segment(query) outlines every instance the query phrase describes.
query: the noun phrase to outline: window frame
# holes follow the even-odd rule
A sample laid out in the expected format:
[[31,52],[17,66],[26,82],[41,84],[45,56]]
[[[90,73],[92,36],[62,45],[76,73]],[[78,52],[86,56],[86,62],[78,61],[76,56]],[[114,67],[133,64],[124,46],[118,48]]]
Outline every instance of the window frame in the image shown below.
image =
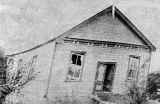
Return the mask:
[[[67,71],[66,78],[65,82],[81,82],[82,80],[83,69],[86,55],[86,52],[82,51],[71,51],[69,57],[69,61]],[[78,79],[72,80],[68,78],[69,70],[69,69],[71,65],[72,55],[74,54],[83,54],[83,58],[84,57],[82,62],[81,65],[82,68],[81,69],[80,74]]]
[[18,64],[18,65],[17,69],[20,70],[21,70],[22,64],[23,59],[19,59]]
[[[128,67],[127,72],[127,76],[126,77],[127,81],[130,80],[135,80],[136,82],[137,78],[137,77],[140,65],[140,58],[142,57],[134,55],[129,55]],[[130,77],[128,76],[130,69],[130,64],[131,58],[137,58],[139,62],[138,63],[138,69],[137,67],[135,78]]]
[[36,63],[37,59],[38,56],[36,55],[35,54],[32,58],[31,62],[30,67],[28,78],[30,78],[33,74],[35,70]]

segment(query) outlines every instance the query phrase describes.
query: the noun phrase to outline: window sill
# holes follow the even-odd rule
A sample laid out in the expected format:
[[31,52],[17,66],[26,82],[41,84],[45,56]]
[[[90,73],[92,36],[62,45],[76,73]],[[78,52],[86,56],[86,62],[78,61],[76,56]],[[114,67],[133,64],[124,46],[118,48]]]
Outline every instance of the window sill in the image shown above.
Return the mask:
[[95,94],[100,97],[102,97],[108,95],[112,95],[114,93],[112,92],[103,91],[101,92],[96,92],[92,93]]
[[93,92],[96,94],[112,94],[112,92],[110,91],[103,91],[99,92]]
[[63,82],[82,82],[82,80],[66,80]]
[[134,79],[130,78],[128,78],[124,81],[126,82],[137,81],[137,80],[133,78]]

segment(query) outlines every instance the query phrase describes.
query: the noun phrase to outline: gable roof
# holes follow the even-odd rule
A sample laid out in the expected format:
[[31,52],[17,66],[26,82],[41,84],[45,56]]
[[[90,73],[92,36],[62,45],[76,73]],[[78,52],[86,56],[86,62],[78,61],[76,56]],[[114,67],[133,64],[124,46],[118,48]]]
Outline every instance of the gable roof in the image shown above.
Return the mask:
[[139,30],[128,18],[124,15],[116,8],[115,7],[115,11],[118,15],[119,14],[120,17],[132,28],[143,41],[150,47],[152,51],[156,51],[156,47],[142,34],[140,30],[139,32]]
[[152,51],[156,51],[156,47],[145,37],[133,23],[122,13],[119,9],[112,5],[112,6],[109,7],[105,9],[91,17],[79,24],[74,27],[73,27],[67,31],[62,34],[60,34],[56,37],[46,42],[36,46],[30,49],[26,50],[22,52],[15,53],[15,54],[8,55],[6,56],[11,56],[25,53],[36,49],[45,45],[54,41],[60,41],[66,37],[68,37],[70,34],[71,33],[75,30],[81,27],[82,27],[83,23],[84,24],[90,23],[89,22],[102,14],[108,13],[109,12],[113,12],[113,6],[115,10],[114,11],[117,15],[121,17],[125,22],[126,23],[128,23],[126,24],[132,28],[130,29],[134,29],[133,30],[138,36],[143,41],[149,46]]
[[86,20],[80,24],[74,27],[63,34],[57,37],[57,38],[61,38],[62,39],[69,36],[71,32],[78,28],[79,28],[84,24],[86,24],[90,21],[94,19],[100,15],[110,12],[113,12],[113,7],[115,9],[114,12],[123,19],[126,24],[130,27],[132,28],[130,29],[134,29],[133,30],[138,36],[138,37],[148,45],[152,51],[156,51],[156,47],[142,34],[139,30],[126,16],[118,9],[114,6],[113,5],[105,9],[93,16]]

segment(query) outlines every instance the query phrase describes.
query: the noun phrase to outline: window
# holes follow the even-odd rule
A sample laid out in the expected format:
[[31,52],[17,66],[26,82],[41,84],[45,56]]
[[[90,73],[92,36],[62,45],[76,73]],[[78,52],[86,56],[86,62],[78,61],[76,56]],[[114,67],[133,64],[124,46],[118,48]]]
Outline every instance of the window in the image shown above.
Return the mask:
[[130,56],[129,59],[129,64],[128,68],[127,79],[136,79],[137,75],[137,72],[139,68],[139,65],[140,57],[136,56]]
[[22,59],[20,59],[18,63],[18,70],[20,70],[22,65]]
[[31,63],[29,75],[28,77],[31,77],[33,75],[36,62],[37,58],[37,55],[33,56]]
[[85,52],[71,52],[70,63],[69,62],[69,67],[67,75],[67,80],[74,81],[80,80],[80,79],[82,72],[83,65],[84,61]]

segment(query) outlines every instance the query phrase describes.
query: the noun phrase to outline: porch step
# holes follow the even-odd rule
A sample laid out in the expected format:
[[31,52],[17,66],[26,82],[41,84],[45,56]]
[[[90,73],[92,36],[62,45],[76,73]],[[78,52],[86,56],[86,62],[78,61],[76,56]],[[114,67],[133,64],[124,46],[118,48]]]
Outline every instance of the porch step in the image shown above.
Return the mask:
[[97,96],[97,94],[93,94],[89,97],[99,104],[115,104],[117,103],[112,103],[107,101],[103,101],[100,97]]

